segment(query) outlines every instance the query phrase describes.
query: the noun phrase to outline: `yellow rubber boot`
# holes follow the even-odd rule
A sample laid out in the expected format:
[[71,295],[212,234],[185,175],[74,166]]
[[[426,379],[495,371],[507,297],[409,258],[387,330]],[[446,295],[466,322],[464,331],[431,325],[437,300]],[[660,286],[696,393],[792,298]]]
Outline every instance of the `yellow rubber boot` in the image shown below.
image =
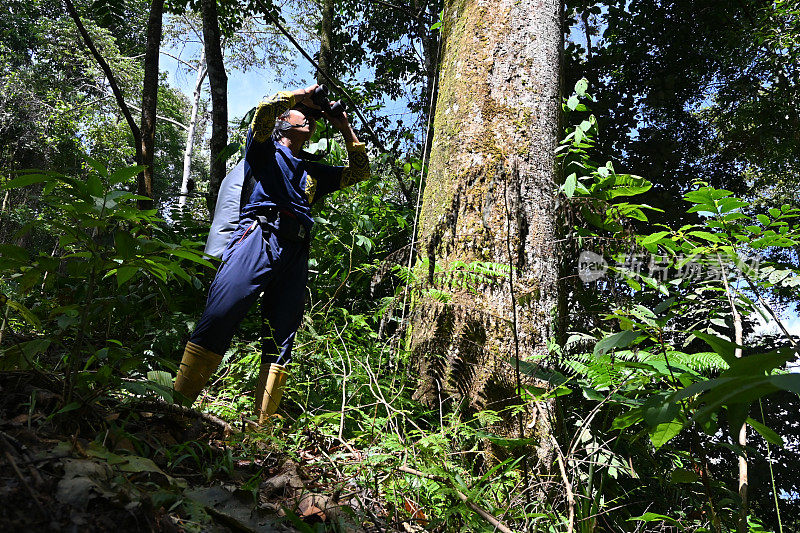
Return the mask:
[[288,375],[286,367],[273,362],[272,364],[262,364],[260,370],[256,391],[255,404],[255,410],[258,417],[258,424],[261,425],[271,416],[276,412],[282,398],[283,391]]
[[195,400],[222,360],[222,356],[193,343],[188,341],[174,383],[174,390],[180,393],[189,400],[189,405],[193,404]]

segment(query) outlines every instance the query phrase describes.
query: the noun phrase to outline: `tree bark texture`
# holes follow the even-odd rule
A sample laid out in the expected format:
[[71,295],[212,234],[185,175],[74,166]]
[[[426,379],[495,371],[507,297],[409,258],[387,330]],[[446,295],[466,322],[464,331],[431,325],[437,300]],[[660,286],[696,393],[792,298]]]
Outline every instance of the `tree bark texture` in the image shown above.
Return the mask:
[[322,84],[327,83],[322,71],[335,78],[333,71],[331,73],[332,59],[333,22],[334,14],[334,0],[323,0],[320,30],[320,50],[318,60],[318,70],[316,76],[317,83]]
[[160,45],[162,37],[162,20],[164,0],[152,0],[148,23],[146,49],[144,61],[144,72],[142,98],[141,144],[141,152],[142,164],[146,166],[138,181],[138,194],[149,198],[151,200],[140,200],[138,204],[141,209],[152,209],[154,170],[155,136],[158,94]]
[[[430,404],[464,408],[468,414],[486,409],[499,410],[520,404],[515,373],[515,353],[524,362],[546,357],[548,340],[552,338],[558,301],[558,256],[556,248],[556,158],[560,105],[561,0],[518,2],[514,0],[446,0],[441,36],[444,40],[430,164],[421,210],[418,236],[422,256],[428,259],[427,271],[417,266],[417,278],[425,278],[412,315],[411,348],[421,369],[422,384],[416,395]],[[523,423],[525,437],[540,436],[537,452],[543,459],[552,455],[548,406],[528,405]],[[491,264],[489,270],[513,267],[512,285],[504,275],[469,276],[481,269],[475,263]],[[520,429],[516,419],[508,418],[495,429],[514,437]],[[532,378],[522,374],[522,385],[535,383]]]
[[226,162],[221,156],[228,144],[227,76],[224,65],[221,43],[221,34],[219,26],[217,5],[216,0],[202,0],[201,4],[204,44],[208,76],[210,86],[212,110],[212,130],[210,142],[210,159],[209,190],[207,203],[210,214],[214,212],[220,185],[226,174]]

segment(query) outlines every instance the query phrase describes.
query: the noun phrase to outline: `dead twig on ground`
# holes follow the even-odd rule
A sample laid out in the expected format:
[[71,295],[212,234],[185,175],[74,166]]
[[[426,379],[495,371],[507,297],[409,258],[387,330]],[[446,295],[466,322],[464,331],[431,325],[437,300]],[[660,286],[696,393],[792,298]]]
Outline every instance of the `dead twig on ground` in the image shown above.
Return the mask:
[[192,408],[168,403],[162,400],[152,399],[134,399],[133,402],[137,407],[155,410],[162,412],[177,414],[196,418],[202,420],[223,430],[228,435],[241,433],[241,431],[220,418],[212,414],[200,412]]
[[6,449],[4,452],[4,456],[20,481],[39,509],[43,516],[48,516],[48,514],[41,502],[20,470],[15,461],[12,454],[13,448],[4,436],[0,435],[0,437]]

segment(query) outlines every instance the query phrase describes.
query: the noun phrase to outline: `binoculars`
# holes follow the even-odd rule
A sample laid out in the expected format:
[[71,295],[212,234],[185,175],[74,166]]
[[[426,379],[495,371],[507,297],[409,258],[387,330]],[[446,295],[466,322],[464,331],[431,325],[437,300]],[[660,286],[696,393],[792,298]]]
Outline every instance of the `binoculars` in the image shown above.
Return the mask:
[[319,119],[322,116],[321,111],[327,112],[330,116],[339,117],[345,112],[345,106],[339,101],[335,102],[332,104],[328,98],[329,91],[325,85],[319,85],[311,96],[311,101],[321,109],[318,110],[313,108],[309,108],[311,113],[315,119]]

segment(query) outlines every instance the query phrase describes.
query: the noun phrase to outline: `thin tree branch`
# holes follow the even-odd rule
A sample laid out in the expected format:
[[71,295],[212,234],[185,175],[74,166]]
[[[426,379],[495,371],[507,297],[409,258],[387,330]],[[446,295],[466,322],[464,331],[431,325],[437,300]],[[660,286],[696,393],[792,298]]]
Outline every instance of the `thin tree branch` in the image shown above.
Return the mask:
[[[171,118],[159,115],[156,115],[156,118],[173,124],[187,131],[189,130],[189,126],[183,124]],[[142,112],[142,109],[132,104],[126,104],[130,107],[139,112]]]
[[130,111],[129,107],[124,100],[124,96],[109,65],[97,49],[83,24],[77,11],[71,0],[64,0],[65,4],[70,15],[74,21],[86,45],[100,66],[109,82],[111,88],[115,98],[131,130],[136,147],[137,159],[141,159],[140,152],[141,148],[141,130],[134,120]]
[[180,58],[162,50],[161,49],[160,53],[169,57],[181,63],[187,67],[191,69],[196,71],[198,66],[194,65],[193,65],[186,61]]
[[565,467],[563,454],[557,441],[553,435],[549,435],[555,447],[557,454],[557,460],[559,468],[565,487],[567,494],[567,499],[569,516],[568,529],[568,533],[572,533],[574,530],[575,504],[576,504],[571,484],[568,478]]
[[134,399],[133,402],[139,409],[151,409],[163,412],[193,417],[202,420],[211,424],[230,434],[236,434],[241,433],[241,431],[220,418],[212,414],[198,411],[190,407],[186,407],[176,404],[171,404],[159,399]]
[[796,356],[800,356],[800,347],[794,338],[786,328],[775,312],[766,300],[762,296],[749,276],[744,272],[740,270],[744,278],[747,282],[751,290],[754,292],[762,306],[766,309],[775,321],[783,333],[786,338],[794,348]]
[[[741,501],[741,506],[738,524],[738,533],[746,533],[747,529],[748,505],[748,463],[745,448],[747,444],[747,425],[744,421],[739,429],[738,439],[738,443],[742,448],[738,458],[738,490]],[[722,269],[722,279],[728,301],[732,311],[734,326],[734,340],[736,344],[735,355],[737,359],[743,357],[743,328],[741,315],[736,307],[733,291],[728,282],[728,274],[725,269],[721,258],[719,252],[716,253],[717,259]]]
[[411,12],[405,7],[392,4],[383,0],[370,0],[375,3],[401,12],[405,14],[418,21],[420,20],[421,16],[421,12],[415,15]]
[[183,16],[185,23],[191,27],[194,32],[196,37],[201,41],[203,41],[203,36],[201,31],[199,31],[195,25],[194,21],[191,20],[191,18],[184,14]]

